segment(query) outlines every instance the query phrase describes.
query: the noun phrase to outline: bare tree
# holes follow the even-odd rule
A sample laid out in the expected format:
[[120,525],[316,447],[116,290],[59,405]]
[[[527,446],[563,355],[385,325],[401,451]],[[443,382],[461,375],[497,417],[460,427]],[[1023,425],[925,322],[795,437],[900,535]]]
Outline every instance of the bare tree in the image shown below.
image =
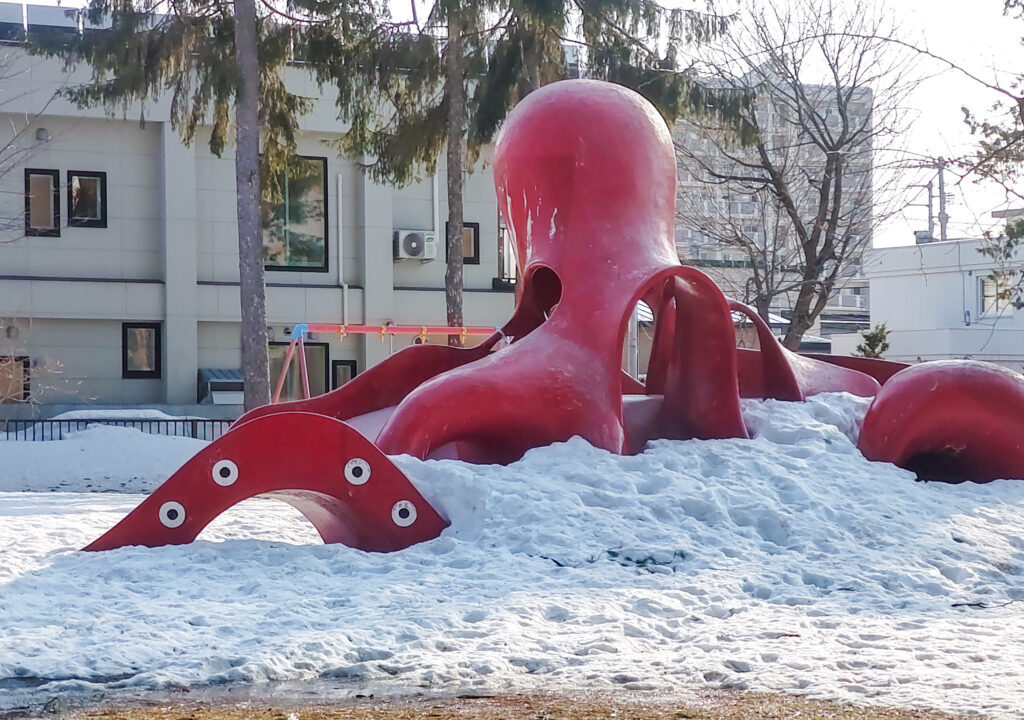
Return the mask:
[[24,332],[23,324],[14,318],[0,318],[0,405],[31,402],[34,398],[31,389],[31,362],[25,349],[22,336]]
[[0,317],[0,406],[26,404],[37,408],[42,398],[56,396],[81,400],[80,387],[81,381],[66,377],[63,371],[63,363],[52,357],[31,357],[28,348],[33,323],[29,318]]
[[741,265],[736,282],[726,288],[754,306],[767,321],[769,308],[786,306],[790,316],[783,343],[795,350],[833,295],[856,270],[874,228],[897,211],[901,194],[893,158],[906,126],[903,101],[913,86],[910,55],[887,42],[894,28],[866,2],[846,3],[799,0],[782,8],[750,3],[724,43],[704,55],[708,85],[735,99],[742,117],[738,134],[709,118],[690,118],[677,125],[677,151],[681,172],[679,225],[697,247],[701,242],[722,249],[726,265]]

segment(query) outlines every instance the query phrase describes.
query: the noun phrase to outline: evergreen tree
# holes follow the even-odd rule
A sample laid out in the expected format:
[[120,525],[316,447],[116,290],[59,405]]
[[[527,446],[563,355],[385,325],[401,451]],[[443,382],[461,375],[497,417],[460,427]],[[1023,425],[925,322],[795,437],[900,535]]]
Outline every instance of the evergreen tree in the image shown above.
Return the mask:
[[864,342],[857,346],[856,351],[859,356],[867,358],[881,359],[890,346],[887,339],[889,332],[885,323],[878,324],[871,330],[866,330],[861,333]]

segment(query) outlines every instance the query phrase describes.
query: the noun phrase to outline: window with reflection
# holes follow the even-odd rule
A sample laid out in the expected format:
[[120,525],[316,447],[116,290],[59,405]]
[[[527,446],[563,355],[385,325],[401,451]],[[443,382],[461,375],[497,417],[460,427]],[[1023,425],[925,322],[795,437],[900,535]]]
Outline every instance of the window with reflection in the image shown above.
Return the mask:
[[68,171],[68,226],[99,228],[107,228],[107,202],[106,173],[100,172],[74,171]]
[[159,323],[122,323],[122,378],[161,378],[161,327]]
[[26,356],[0,356],[0,404],[7,404],[28,402],[30,397],[30,359]]
[[[324,343],[316,343],[304,342],[304,349],[311,397],[325,393],[328,388],[328,345]],[[290,362],[280,398],[281,401],[300,399],[304,398],[298,352],[297,345]],[[281,375],[289,343],[270,343],[269,350],[270,377],[271,391],[273,392]]]
[[59,184],[59,170],[25,169],[25,234],[31,236],[46,236],[55,237],[60,235]]
[[332,361],[332,389],[337,389],[354,378],[357,373],[357,364],[355,360],[350,360],[349,359]]
[[326,271],[328,267],[327,240],[327,158],[293,157],[279,173],[261,174],[261,221],[263,237],[266,270],[289,270]]
[[1013,289],[1003,278],[996,275],[979,278],[979,309],[981,315],[996,315],[1012,313],[1013,305],[1012,301]]
[[[476,222],[463,222],[463,240],[462,244],[463,250],[463,264],[476,265],[480,264],[480,225]],[[446,222],[445,244],[446,256],[447,263],[447,239],[449,227],[449,223]]]

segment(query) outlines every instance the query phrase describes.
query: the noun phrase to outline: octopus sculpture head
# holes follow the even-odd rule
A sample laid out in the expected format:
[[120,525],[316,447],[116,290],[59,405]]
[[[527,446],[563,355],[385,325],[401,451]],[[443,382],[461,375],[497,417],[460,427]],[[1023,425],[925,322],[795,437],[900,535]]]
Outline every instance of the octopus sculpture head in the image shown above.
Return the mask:
[[634,291],[636,282],[667,266],[679,265],[674,244],[674,214],[676,187],[676,163],[670,130],[654,106],[634,91],[610,83],[576,80],[553,83],[530,94],[510,113],[496,141],[494,172],[499,207],[515,242],[519,266],[527,292],[537,270],[544,267],[557,275],[565,294],[577,288],[589,293],[595,286],[622,286]]

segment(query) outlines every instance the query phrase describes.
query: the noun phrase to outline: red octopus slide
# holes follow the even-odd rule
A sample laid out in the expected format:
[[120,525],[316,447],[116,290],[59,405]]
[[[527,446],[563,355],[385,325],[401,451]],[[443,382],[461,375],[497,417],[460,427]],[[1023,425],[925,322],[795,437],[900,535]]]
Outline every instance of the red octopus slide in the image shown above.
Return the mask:
[[[671,133],[656,109],[635,92],[613,84],[575,79],[553,84],[533,92],[511,112],[496,142],[494,173],[499,208],[513,235],[522,276],[513,317],[498,333],[471,349],[423,345],[408,347],[332,392],[306,400],[266,406],[242,416],[225,435],[195,456],[117,525],[85,549],[190,543],[214,517],[233,505],[256,494],[277,497],[301,510],[327,542],[341,542],[366,551],[393,551],[438,536],[448,523],[386,457],[389,453],[490,463],[512,463],[529,449],[578,436],[613,453],[638,453],[649,439],[744,438],[748,435],[740,411],[741,396],[798,401],[816,393],[839,390],[875,398],[864,422],[860,446],[867,458],[893,462],[935,478],[984,480],[1024,476],[1024,377],[980,362],[932,363],[909,368],[885,361],[796,354],[782,347],[762,320],[743,305],[727,299],[709,277],[679,263],[674,243],[676,168]],[[638,383],[621,372],[622,348],[631,312],[641,298],[655,311],[655,333],[646,384]],[[732,312],[744,313],[757,328],[759,350],[737,349]]]

